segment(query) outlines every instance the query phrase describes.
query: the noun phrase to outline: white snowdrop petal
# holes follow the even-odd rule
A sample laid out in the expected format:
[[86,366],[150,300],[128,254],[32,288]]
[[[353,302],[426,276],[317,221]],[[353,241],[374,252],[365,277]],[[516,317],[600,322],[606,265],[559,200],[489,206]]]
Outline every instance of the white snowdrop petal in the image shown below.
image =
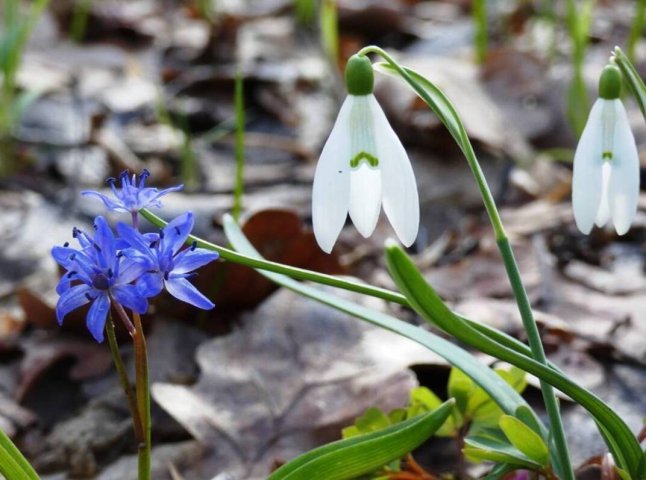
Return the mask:
[[621,236],[628,231],[636,213],[639,196],[639,182],[640,178],[639,163],[639,155],[623,104],[617,99],[615,103],[616,115],[616,123],[614,135],[614,145],[613,158],[610,162],[611,166],[611,172],[608,190],[608,196],[611,215],[616,231]]
[[608,198],[608,188],[611,172],[611,166],[609,162],[603,162],[602,167],[602,174],[601,187],[602,189],[600,202],[595,220],[595,224],[599,227],[605,226],[610,218],[610,208]]
[[356,228],[362,236],[367,237],[372,234],[376,226],[381,208],[382,178],[382,172],[377,168],[371,168],[364,162],[356,169],[352,169],[350,175],[350,203],[349,210],[350,216]]
[[401,242],[407,247],[413,244],[418,234],[420,218],[420,212],[418,192],[414,173],[408,156],[402,144],[390,125],[383,111],[374,96],[370,96],[370,105],[375,122],[375,131],[378,156],[382,173],[383,204],[384,210],[392,226]]
[[599,98],[593,106],[575,153],[572,186],[572,197],[573,211],[577,227],[582,233],[587,234],[591,231],[597,215],[602,195],[602,166],[603,162],[602,155],[602,114],[605,100]]
[[330,253],[346,220],[348,212],[350,195],[350,181],[349,160],[351,155],[350,150],[350,118],[354,97],[348,96],[342,106],[329,138],[324,146],[315,172],[312,197],[312,212],[313,228],[316,240],[323,251]]

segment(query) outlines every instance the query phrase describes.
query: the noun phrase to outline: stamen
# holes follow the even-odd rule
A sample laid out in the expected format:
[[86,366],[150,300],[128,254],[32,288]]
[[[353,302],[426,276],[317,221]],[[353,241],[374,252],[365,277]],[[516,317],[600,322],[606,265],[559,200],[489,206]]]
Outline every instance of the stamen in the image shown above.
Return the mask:
[[113,272],[111,268],[109,268],[107,272],[108,277],[111,277],[109,278],[113,277]]
[[146,169],[143,169],[142,173],[141,171],[140,177],[139,188],[144,188],[145,186],[146,179],[150,176],[150,172]]
[[193,241],[190,248],[192,252],[193,251],[197,248],[197,241]]
[[181,232],[179,228],[179,227],[176,226],[175,229],[176,234],[179,235],[181,234]]
[[96,299],[90,295],[88,291],[87,293],[86,291],[85,296],[89,301],[92,301]]
[[114,185],[114,184],[116,181],[117,180],[113,177],[110,177],[106,180],[106,184],[110,185]]
[[69,248],[69,242],[66,242],[62,245],[67,248],[68,246]]
[[79,272],[75,271],[69,271],[67,274],[67,278],[71,278]]
[[73,238],[77,238],[79,236],[80,232],[80,231],[77,227],[73,227]]
[[163,239],[165,234],[164,235],[164,231],[162,230],[160,230],[159,235],[160,239]]
[[165,280],[169,280],[169,272],[164,272],[164,276],[163,274]]

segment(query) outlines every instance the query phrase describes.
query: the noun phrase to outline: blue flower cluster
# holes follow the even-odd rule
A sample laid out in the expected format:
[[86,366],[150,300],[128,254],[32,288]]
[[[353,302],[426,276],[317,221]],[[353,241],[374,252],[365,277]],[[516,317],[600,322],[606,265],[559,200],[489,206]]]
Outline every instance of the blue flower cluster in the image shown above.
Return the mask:
[[94,221],[94,236],[74,228],[73,235],[80,247],[73,248],[68,244],[52,248],[53,258],[66,270],[57,287],[59,298],[56,309],[57,319],[60,325],[68,313],[86,304],[91,303],[87,316],[87,327],[98,342],[103,342],[105,324],[111,304],[118,304],[140,314],[147,312],[149,298],[156,296],[164,289],[174,297],[202,309],[211,309],[215,305],[194,287],[187,279],[195,275],[195,270],[219,258],[216,252],[197,247],[195,243],[189,247],[182,249],[194,225],[193,213],[188,212],[174,219],[163,229],[156,233],[141,233],[136,226],[137,210],[151,206],[160,206],[159,196],[179,188],[171,188],[161,191],[143,186],[148,173],[144,170],[138,185],[134,175],[131,181],[128,172],[121,175],[122,190],[117,190],[111,180],[116,201],[96,192],[83,192],[97,194],[111,211],[127,211],[132,214],[135,227],[119,222],[116,227],[117,237],[103,216],[98,216]]

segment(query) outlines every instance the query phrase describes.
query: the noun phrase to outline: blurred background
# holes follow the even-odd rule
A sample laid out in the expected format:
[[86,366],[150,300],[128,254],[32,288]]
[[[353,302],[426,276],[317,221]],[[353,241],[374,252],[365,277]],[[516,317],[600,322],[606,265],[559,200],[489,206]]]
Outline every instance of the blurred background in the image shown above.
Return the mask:
[[[382,242],[394,233],[383,215],[374,235],[366,241],[349,225],[330,256],[320,251],[311,232],[311,185],[316,161],[345,94],[342,72],[347,58],[365,45],[376,44],[441,87],[458,108],[500,206],[551,359],[605,399],[638,431],[646,408],[646,353],[645,196],[631,231],[619,239],[610,228],[584,236],[575,228],[570,205],[571,167],[574,148],[596,94],[598,76],[615,45],[621,46],[642,73],[646,69],[645,0],[274,0],[2,0],[0,12],[0,427],[16,441],[44,478],[135,479],[136,450],[127,408],[106,345],[96,345],[84,327],[85,311],[69,314],[62,329],[57,326],[54,311],[59,270],[49,254],[52,247],[71,240],[72,227],[89,228],[104,205],[79,193],[85,189],[108,191],[105,180],[124,171],[150,170],[149,186],[185,185],[182,192],[165,196],[160,216],[168,220],[190,209],[197,216],[195,234],[224,246],[222,215],[239,209],[244,232],[266,258],[317,271],[355,276],[380,287],[395,288],[384,267]],[[331,440],[368,407],[394,408],[405,403],[410,389],[421,383],[442,392],[449,371],[446,363],[411,344],[275,287],[250,269],[219,261],[203,270],[195,282],[218,306],[209,313],[187,308],[167,297],[158,299],[147,316],[154,403],[154,479],[264,478],[278,464],[309,448]],[[474,182],[464,158],[443,125],[403,83],[377,73],[376,95],[409,153],[420,191],[422,227],[411,252],[433,286],[460,313],[524,338],[515,302]],[[577,466],[605,448],[583,411],[564,400],[565,420]],[[451,472],[456,447],[436,440],[421,457],[434,472]],[[646,138],[645,120],[629,95],[624,98],[639,148]],[[349,298],[418,323],[410,311],[347,294]],[[236,81],[242,89],[243,120],[235,106]],[[236,145],[236,120],[244,126],[244,140]],[[532,388],[525,394],[538,407],[541,396]],[[128,337],[122,333],[124,351],[131,361]],[[593,461],[585,474],[597,475]]]

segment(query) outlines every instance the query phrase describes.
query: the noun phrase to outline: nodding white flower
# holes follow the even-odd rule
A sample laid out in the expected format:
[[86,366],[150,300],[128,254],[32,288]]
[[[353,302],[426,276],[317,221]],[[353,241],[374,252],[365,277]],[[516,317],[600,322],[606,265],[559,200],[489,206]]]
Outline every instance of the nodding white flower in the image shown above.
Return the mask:
[[355,55],[349,59],[346,69],[346,82],[349,94],[343,104],[329,138],[324,146],[316,169],[313,188],[312,209],[314,234],[321,249],[330,253],[345,223],[348,214],[361,235],[367,237],[372,234],[376,226],[382,206],[396,234],[405,246],[411,246],[417,236],[419,225],[419,202],[415,178],[407,153],[392,128],[373,94],[374,76],[370,60],[364,56]]
[[620,69],[614,65],[607,65],[602,72],[599,83],[599,97],[593,106],[575,153],[572,192],[573,211],[577,227],[583,234],[589,234],[594,224],[602,228],[611,218],[617,234],[622,235],[628,231],[636,213],[639,194],[639,156],[624,106],[619,99],[622,79]]

